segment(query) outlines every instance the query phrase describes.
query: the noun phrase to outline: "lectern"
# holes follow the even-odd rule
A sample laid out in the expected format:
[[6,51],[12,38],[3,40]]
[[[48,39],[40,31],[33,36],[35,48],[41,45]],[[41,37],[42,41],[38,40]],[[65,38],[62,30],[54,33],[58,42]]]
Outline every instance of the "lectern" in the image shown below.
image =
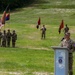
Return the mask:
[[55,53],[54,58],[54,63],[55,61],[54,66],[55,66],[54,71],[54,75],[68,75],[68,48],[64,47],[54,46],[51,47],[54,49],[54,55]]

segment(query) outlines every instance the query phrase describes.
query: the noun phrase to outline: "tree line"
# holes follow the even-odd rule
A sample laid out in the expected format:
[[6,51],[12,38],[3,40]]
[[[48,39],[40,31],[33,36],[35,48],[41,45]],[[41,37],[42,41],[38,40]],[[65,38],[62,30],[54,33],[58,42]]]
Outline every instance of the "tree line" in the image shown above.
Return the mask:
[[22,6],[27,6],[33,3],[34,2],[36,1],[34,0],[0,0],[0,11],[6,10],[5,9],[9,4],[9,6],[11,10],[17,8],[24,7]]

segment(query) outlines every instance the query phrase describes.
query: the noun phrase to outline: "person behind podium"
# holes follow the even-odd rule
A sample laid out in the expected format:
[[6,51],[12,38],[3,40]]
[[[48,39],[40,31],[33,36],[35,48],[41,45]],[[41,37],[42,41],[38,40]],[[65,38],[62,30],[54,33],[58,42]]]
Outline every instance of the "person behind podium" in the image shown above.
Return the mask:
[[70,33],[68,32],[66,33],[65,34],[65,38],[64,38],[62,42],[61,40],[61,47],[67,47],[69,51],[69,57],[68,55],[69,63],[69,75],[73,75],[73,53],[75,49],[75,43],[70,37]]

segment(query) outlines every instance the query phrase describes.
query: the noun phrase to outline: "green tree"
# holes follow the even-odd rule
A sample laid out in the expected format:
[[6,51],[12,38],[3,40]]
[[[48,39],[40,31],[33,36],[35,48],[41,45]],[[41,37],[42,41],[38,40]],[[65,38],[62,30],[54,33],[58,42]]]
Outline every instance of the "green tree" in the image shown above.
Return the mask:
[[4,10],[8,5],[10,5],[10,9],[13,9],[25,6],[27,6],[33,3],[35,0],[0,0],[0,7],[1,9],[0,10]]

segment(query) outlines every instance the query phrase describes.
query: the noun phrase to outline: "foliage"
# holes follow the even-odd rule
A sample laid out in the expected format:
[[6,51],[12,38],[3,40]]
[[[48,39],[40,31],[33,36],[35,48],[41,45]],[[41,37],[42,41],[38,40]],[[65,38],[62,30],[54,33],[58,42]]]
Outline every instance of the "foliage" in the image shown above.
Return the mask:
[[35,1],[33,0],[0,0],[0,5],[1,9],[0,10],[5,10],[5,9],[9,4],[10,6],[9,5],[10,9],[19,8],[25,6],[26,6],[33,3]]
[[9,7],[10,9],[14,9],[22,7],[30,6],[31,8],[31,6],[38,7],[43,9],[52,8],[71,8],[69,9],[75,8],[75,1],[73,0],[74,1],[70,0],[0,0],[0,7],[1,9],[0,10],[2,11],[6,10],[4,9],[9,5],[7,4],[11,5]]

